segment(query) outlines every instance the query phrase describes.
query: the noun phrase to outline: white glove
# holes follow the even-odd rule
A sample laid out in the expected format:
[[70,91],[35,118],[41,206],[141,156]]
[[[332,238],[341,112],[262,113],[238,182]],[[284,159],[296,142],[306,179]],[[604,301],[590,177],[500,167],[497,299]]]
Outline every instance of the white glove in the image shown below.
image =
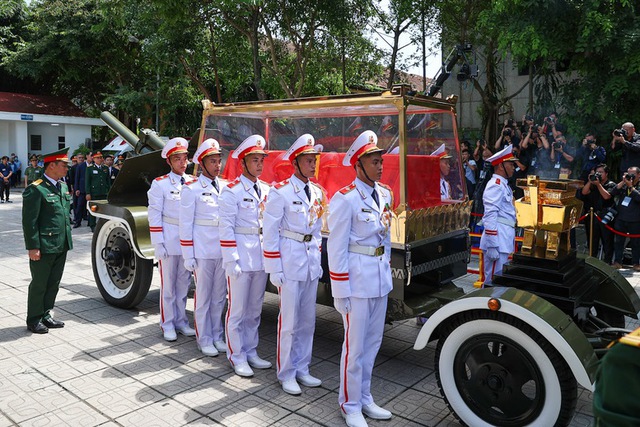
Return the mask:
[[193,272],[197,267],[197,262],[195,258],[186,258],[184,261],[184,267],[189,271]]
[[284,284],[285,278],[283,272],[278,272],[274,273],[270,273],[270,280],[272,284],[278,288],[279,288]]
[[235,279],[236,278],[242,273],[242,271],[239,265],[236,261],[232,261],[225,264],[225,267],[224,265],[226,275],[230,277]]
[[160,244],[155,245],[154,250],[155,248],[155,258],[160,260],[164,260],[168,258],[168,253],[164,244],[162,243],[158,243]]
[[491,247],[486,249],[485,254],[485,258],[490,261],[493,261],[499,259],[499,252],[497,247]]
[[345,315],[351,311],[350,299],[348,297],[344,298],[334,298],[334,306],[339,313],[343,315]]

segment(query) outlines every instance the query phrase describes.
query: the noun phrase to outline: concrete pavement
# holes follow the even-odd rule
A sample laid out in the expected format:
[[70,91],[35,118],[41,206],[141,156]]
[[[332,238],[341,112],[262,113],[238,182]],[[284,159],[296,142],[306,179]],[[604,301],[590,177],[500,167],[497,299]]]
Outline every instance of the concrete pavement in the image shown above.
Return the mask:
[[[19,191],[12,191],[14,203],[0,205],[0,420],[0,426],[174,426],[187,425],[260,426],[343,426],[337,405],[338,373],[342,336],[341,317],[331,308],[317,305],[317,324],[311,373],[324,381],[320,388],[303,388],[303,394],[295,398],[281,391],[274,369],[258,371],[252,379],[235,376],[225,356],[205,357],[198,350],[194,339],[181,336],[173,343],[164,342],[158,323],[159,279],[156,271],[150,294],[136,310],[123,310],[106,305],[93,280],[90,252],[91,234],[86,225],[73,231],[75,249],[69,253],[54,316],[66,323],[65,329],[52,329],[47,335],[34,336],[25,327],[26,298],[30,275],[21,229],[21,199]],[[413,351],[412,346],[419,329],[412,320],[388,325],[374,371],[373,394],[377,403],[391,410],[395,417],[390,421],[370,421],[370,426],[459,426],[439,393],[434,371],[434,343],[422,352]],[[262,316],[259,355],[275,363],[277,298],[267,293]],[[591,392],[579,388],[579,400],[571,426],[593,425]],[[622,270],[634,285],[640,285],[640,273]],[[460,280],[460,285],[469,286],[476,277],[469,274]],[[193,299],[188,300],[190,315]]]

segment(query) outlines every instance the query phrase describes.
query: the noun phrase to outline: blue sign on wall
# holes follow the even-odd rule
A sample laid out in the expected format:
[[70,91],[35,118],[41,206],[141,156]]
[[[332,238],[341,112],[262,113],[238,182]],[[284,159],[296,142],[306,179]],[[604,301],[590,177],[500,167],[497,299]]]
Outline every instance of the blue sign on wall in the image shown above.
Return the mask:
[[21,114],[20,119],[23,120],[29,121],[33,121],[33,115],[27,114]]

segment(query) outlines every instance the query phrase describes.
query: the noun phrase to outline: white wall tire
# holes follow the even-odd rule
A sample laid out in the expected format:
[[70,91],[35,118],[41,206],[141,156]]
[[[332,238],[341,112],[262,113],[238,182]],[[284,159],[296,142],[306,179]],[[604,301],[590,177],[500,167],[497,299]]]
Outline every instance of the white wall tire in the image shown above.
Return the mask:
[[503,314],[479,311],[457,316],[443,327],[436,353],[436,373],[439,387],[450,408],[462,422],[470,426],[543,426],[566,425],[571,419],[577,399],[576,381],[566,363],[554,348],[535,330],[520,320]]

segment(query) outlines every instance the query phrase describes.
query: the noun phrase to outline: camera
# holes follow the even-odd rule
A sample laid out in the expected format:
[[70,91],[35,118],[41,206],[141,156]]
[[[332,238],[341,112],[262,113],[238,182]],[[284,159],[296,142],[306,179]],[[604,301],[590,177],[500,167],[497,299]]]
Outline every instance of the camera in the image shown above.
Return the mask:
[[609,208],[605,214],[602,218],[601,222],[606,225],[613,221],[618,212],[613,208]]
[[544,122],[548,124],[552,124],[554,121],[552,117],[550,116],[544,118]]
[[502,133],[503,136],[511,136],[511,129],[507,129],[509,128],[505,129],[504,129]]
[[594,182],[596,181],[600,181],[601,179],[601,173],[597,172],[589,176],[589,180]]
[[625,179],[627,179],[631,181],[634,181],[636,177],[636,175],[634,174],[630,174],[626,173],[625,175]]
[[507,124],[508,127],[513,127],[515,125],[515,121],[512,119],[508,119]]
[[613,132],[615,136],[619,136],[626,137],[627,135],[626,129],[620,128],[622,129],[615,129]]
[[562,147],[562,143],[560,142],[555,142],[552,144],[554,149],[558,149]]

